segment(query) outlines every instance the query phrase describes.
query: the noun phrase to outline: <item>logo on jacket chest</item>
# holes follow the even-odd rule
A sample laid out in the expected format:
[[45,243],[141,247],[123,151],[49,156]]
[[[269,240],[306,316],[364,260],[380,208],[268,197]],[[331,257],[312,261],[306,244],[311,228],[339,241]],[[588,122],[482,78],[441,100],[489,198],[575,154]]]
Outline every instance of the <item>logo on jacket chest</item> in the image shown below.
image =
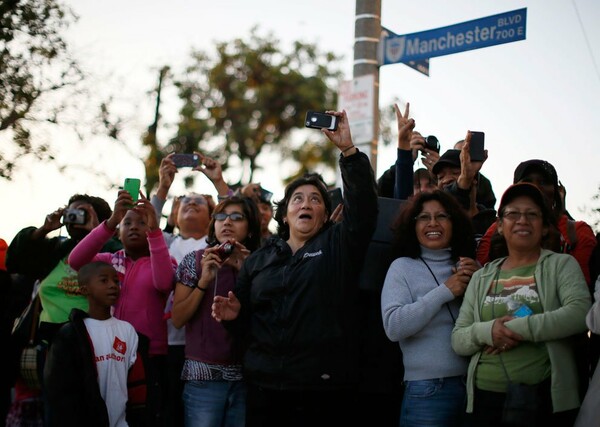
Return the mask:
[[318,250],[317,252],[308,252],[303,255],[303,258],[310,258],[320,256],[322,255],[322,250]]

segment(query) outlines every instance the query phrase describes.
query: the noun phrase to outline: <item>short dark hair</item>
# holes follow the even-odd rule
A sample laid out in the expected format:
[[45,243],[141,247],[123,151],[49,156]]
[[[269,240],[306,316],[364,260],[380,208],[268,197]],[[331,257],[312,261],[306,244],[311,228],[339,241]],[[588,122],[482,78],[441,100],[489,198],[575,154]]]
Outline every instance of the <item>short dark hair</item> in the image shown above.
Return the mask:
[[221,242],[218,241],[215,233],[215,223],[214,214],[224,211],[227,206],[234,205],[240,205],[248,223],[248,233],[246,237],[242,242],[246,248],[252,252],[260,247],[261,240],[261,233],[258,209],[254,201],[246,197],[241,197],[233,196],[222,201],[216,205],[210,220],[207,241],[209,246],[213,246]]
[[71,196],[68,202],[68,205],[80,201],[91,204],[97,216],[100,223],[109,218],[112,214],[112,210],[109,204],[105,200],[101,198],[96,196],[92,196],[85,194],[76,194]]
[[106,262],[102,261],[94,261],[84,265],[78,270],[77,277],[78,282],[79,286],[87,286],[91,280],[97,273],[101,268],[109,267],[115,269],[112,265]]
[[403,257],[418,258],[421,254],[421,249],[416,232],[416,217],[422,210],[425,203],[431,201],[438,201],[449,215],[452,223],[452,234],[450,242],[452,259],[458,260],[460,256],[475,258],[475,240],[472,222],[466,213],[454,198],[446,192],[441,190],[435,190],[431,192],[417,194],[413,199],[402,205],[400,214],[392,227],[394,234],[392,246],[392,253],[394,258]]
[[290,234],[289,229],[289,225],[283,221],[283,220],[287,214],[287,207],[292,196],[296,189],[304,185],[311,185],[317,188],[323,199],[326,211],[327,221],[322,228],[322,231],[332,225],[332,223],[329,218],[332,211],[331,202],[327,187],[321,175],[317,173],[308,173],[300,177],[295,179],[286,186],[283,199],[275,203],[276,209],[274,217],[278,225],[277,232],[280,237],[285,240],[289,239]]

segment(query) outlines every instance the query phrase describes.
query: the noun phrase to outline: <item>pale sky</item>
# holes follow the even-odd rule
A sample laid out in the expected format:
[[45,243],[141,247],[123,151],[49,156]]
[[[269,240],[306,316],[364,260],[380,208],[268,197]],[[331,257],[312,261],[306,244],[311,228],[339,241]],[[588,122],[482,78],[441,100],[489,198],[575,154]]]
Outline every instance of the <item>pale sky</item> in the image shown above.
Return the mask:
[[[481,171],[491,180],[497,199],[511,182],[515,167],[523,160],[538,158],[552,162],[567,190],[567,207],[574,217],[592,222],[591,217],[581,209],[600,206],[600,201],[592,201],[600,183],[598,140],[600,129],[600,2],[593,0],[540,0],[528,1],[422,0],[416,1],[382,0],[382,25],[399,35],[428,30],[527,7],[526,40],[431,59],[429,78],[400,63],[380,67],[380,107],[388,106],[394,99],[410,102],[417,131],[438,136],[443,152],[465,136],[468,129],[485,131],[489,158]],[[163,64],[178,70],[187,62],[192,47],[213,53],[214,41],[226,41],[247,36],[252,26],[258,26],[262,34],[272,32],[286,47],[293,40],[315,43],[324,51],[334,51],[345,58],[340,64],[346,80],[352,78],[355,2],[338,0],[321,1],[225,0],[214,2],[183,0],[161,1],[71,0],[67,2],[81,18],[68,32],[71,45],[100,94],[115,93],[122,112],[132,117],[123,133],[127,150],[99,137],[80,146],[67,131],[54,130],[45,135],[53,140],[57,158],[73,166],[60,174],[51,166],[27,162],[10,182],[0,181],[0,190],[5,201],[0,236],[9,242],[22,227],[42,225],[45,215],[64,205],[73,193],[87,193],[104,197],[112,207],[116,196],[115,188],[126,177],[143,177],[140,136],[153,119],[154,97],[149,94]],[[284,191],[280,179],[290,174],[289,165],[266,157],[261,161],[266,170],[255,177],[279,199]],[[166,88],[162,111],[165,124],[176,122],[178,105],[173,88]],[[380,148],[377,177],[395,161],[395,145]],[[193,190],[215,193],[204,177],[198,178]],[[173,127],[162,128],[158,138],[166,141],[173,133]],[[107,177],[96,177],[89,171],[102,164]],[[172,187],[172,196],[184,192],[182,180]],[[232,168],[227,172],[231,181],[237,181],[239,172]]]

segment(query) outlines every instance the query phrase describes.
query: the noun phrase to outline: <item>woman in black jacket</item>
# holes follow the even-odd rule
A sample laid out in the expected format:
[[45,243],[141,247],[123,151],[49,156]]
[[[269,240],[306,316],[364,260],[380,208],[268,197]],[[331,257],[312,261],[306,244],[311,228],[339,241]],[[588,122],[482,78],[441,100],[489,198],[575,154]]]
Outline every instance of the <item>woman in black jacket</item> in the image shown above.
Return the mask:
[[234,291],[226,297],[214,297],[213,316],[233,331],[246,346],[244,359],[245,377],[248,381],[247,426],[343,425],[352,420],[352,409],[358,375],[357,308],[358,277],[377,218],[377,198],[375,181],[368,157],[353,146],[346,112],[327,112],[336,116],[339,123],[337,131],[323,130],[326,136],[341,150],[340,165],[344,186],[343,220],[335,224],[329,220],[332,209],[326,186],[318,174],[309,174],[295,180],[286,187],[284,198],[277,205],[278,237],[270,239],[262,248],[248,257],[243,265]]

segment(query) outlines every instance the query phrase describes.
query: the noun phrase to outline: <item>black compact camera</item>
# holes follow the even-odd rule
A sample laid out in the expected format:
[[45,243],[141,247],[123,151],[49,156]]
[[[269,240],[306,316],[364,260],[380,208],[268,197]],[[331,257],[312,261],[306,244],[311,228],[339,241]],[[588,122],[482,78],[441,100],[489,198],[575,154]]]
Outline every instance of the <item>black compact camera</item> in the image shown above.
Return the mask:
[[429,149],[438,153],[440,152],[440,145],[439,141],[436,136],[431,135],[424,138],[425,141],[424,148]]
[[63,224],[77,224],[82,225],[86,223],[87,219],[87,212],[82,209],[66,209],[63,213]]
[[224,261],[233,253],[234,249],[234,245],[232,243],[228,242],[224,242],[217,247],[217,251],[216,252],[219,257],[222,260],[220,261]]

